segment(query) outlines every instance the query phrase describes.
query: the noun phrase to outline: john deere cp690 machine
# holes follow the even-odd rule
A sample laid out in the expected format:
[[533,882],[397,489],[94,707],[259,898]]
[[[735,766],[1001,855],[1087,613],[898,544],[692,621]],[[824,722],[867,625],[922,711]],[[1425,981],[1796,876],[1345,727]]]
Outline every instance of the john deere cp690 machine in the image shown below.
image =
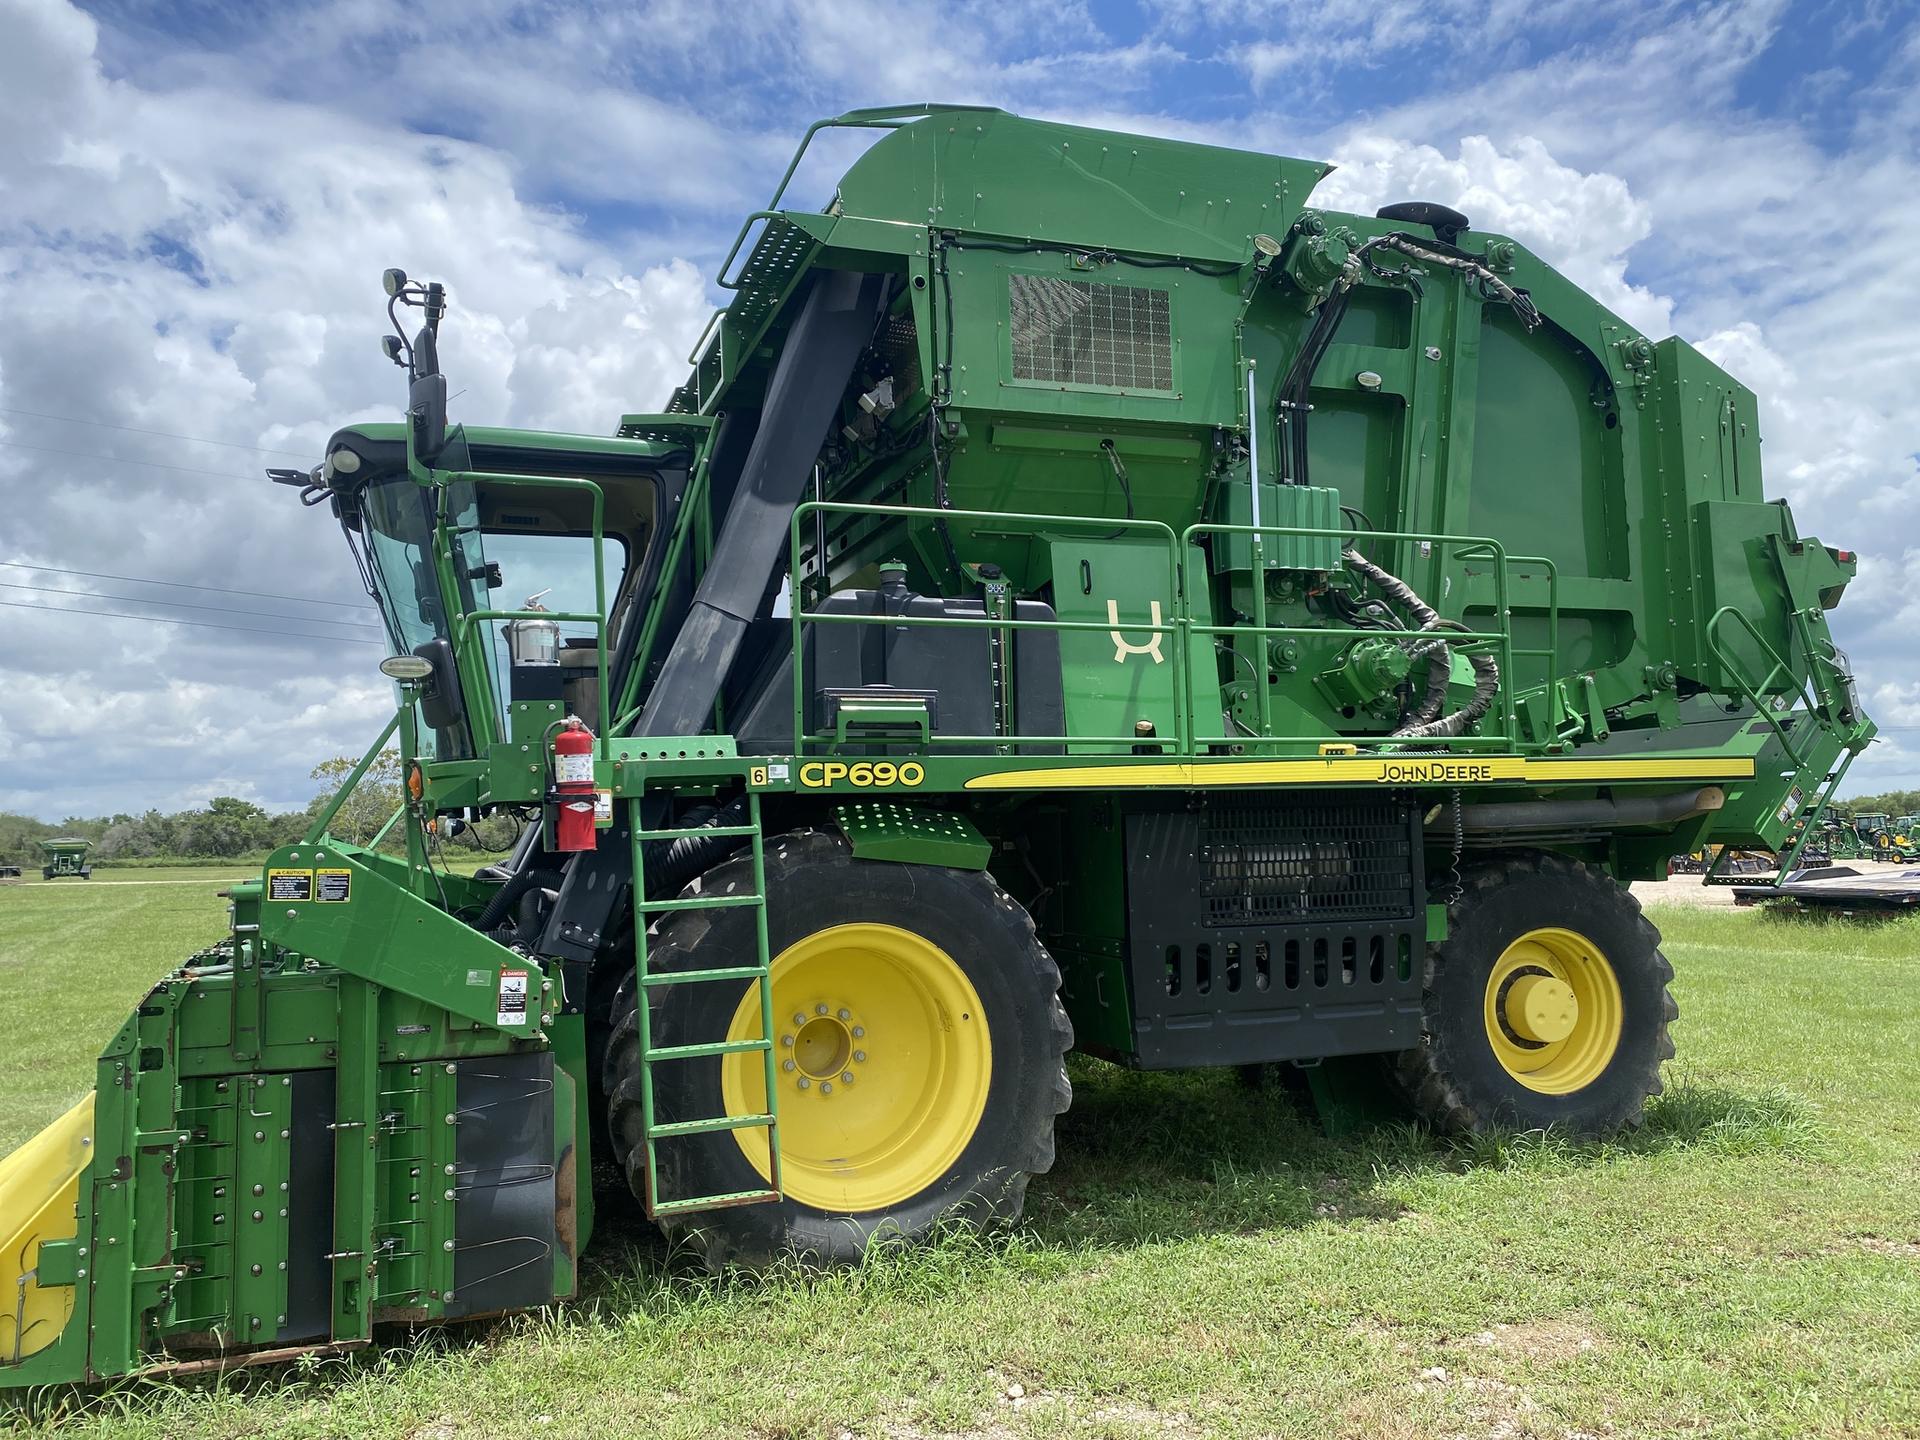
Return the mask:
[[[100,1056],[95,1095],[0,1166],[0,1386],[91,1379],[365,1345],[381,1326],[507,1313],[573,1296],[593,1225],[592,1162],[611,1161],[658,1224],[719,1263],[791,1252],[833,1263],[943,1224],[1005,1221],[1052,1158],[1070,1048],[1139,1069],[1359,1060],[1396,1077],[1413,1112],[1446,1131],[1547,1127],[1587,1136],[1635,1123],[1670,1054],[1670,968],[1624,885],[1701,846],[1781,848],[1873,733],[1825,620],[1855,569],[1763,496],[1755,396],[1683,341],[1642,336],[1523,248],[1431,202],[1339,215],[1310,204],[1324,164],[922,105],[822,121],[877,132],[822,211],[770,207],[749,218],[718,280],[728,292],[663,413],[626,415],[611,438],[454,424],[436,349],[445,291],[388,273],[389,316],[417,308],[425,323],[385,342],[411,383],[402,420],[340,429],[315,470],[277,475],[337,521],[391,634],[398,709],[367,755],[397,742],[405,765],[404,858],[312,831],[231,892],[231,932],[158,982]],[[445,835],[500,811],[526,822],[512,853],[470,877],[444,865]]]

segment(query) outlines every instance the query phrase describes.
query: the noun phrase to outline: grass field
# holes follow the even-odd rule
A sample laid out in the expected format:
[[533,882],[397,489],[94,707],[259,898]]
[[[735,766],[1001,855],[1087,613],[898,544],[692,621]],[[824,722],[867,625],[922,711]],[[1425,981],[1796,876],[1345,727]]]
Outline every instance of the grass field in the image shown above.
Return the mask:
[[[1231,1074],[1135,1075],[1076,1061],[1076,1104],[1061,1124],[1058,1168],[1036,1184],[1021,1232],[882,1258],[858,1272],[715,1281],[697,1277],[650,1240],[630,1209],[605,1196],[588,1299],[557,1314],[402,1341],[379,1355],[191,1388],[143,1386],[55,1411],[41,1422],[66,1434],[412,1437],[591,1435],[812,1437],[1029,1436],[1815,1436],[1920,1434],[1920,927],[1774,920],[1749,911],[1655,910],[1677,972],[1679,1059],[1642,1132],[1613,1146],[1573,1146],[1535,1136],[1455,1147],[1402,1124],[1328,1140],[1286,1086],[1247,1087]],[[0,1148],[9,1148],[82,1093],[94,1053],[153,977],[220,931],[224,904],[211,893],[232,872],[210,871],[145,885],[66,882],[0,887],[0,978],[13,1005],[0,1070]]]

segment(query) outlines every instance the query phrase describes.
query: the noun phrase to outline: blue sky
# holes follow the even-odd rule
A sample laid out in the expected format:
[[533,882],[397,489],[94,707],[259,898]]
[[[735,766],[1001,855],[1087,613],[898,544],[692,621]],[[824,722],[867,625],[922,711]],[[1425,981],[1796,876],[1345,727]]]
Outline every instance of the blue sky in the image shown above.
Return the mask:
[[[716,295],[709,279],[742,214],[761,205],[808,121],[852,106],[935,98],[1338,161],[1316,200],[1352,210],[1410,197],[1442,200],[1527,243],[1646,331],[1688,337],[1759,392],[1769,490],[1793,500],[1803,528],[1865,557],[1835,627],[1889,736],[1853,772],[1863,785],[1920,784],[1920,652],[1901,613],[1920,565],[1920,436],[1910,236],[1920,231],[1920,19],[1911,3],[1659,4],[1572,0],[1178,0],[1125,4],[770,3],[508,4],[494,0],[153,5],[0,0],[0,561],[55,569],[0,568],[0,806],[49,816],[196,804],[220,792],[297,805],[316,759],[361,747],[390,703],[337,531],[255,477],[260,466],[308,460],[338,424],[394,414],[398,379],[379,357],[379,269],[393,263],[449,281],[457,304],[445,352],[461,418],[595,431],[663,401]],[[836,141],[802,174],[801,198],[822,200],[855,141]],[[171,615],[193,626],[51,612],[78,609]]]

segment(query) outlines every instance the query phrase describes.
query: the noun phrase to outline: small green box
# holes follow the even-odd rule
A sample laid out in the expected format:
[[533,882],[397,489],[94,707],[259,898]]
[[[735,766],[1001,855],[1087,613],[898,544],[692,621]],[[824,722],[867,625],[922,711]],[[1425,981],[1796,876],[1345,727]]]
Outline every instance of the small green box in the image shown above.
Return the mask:
[[[1341,530],[1340,492],[1332,487],[1286,486],[1267,483],[1261,485],[1261,523],[1263,527],[1292,527],[1331,531]],[[1300,571],[1331,571],[1339,569],[1343,542],[1339,534],[1315,535],[1274,534],[1269,528],[1264,535],[1264,558],[1268,569]],[[1216,551],[1215,572],[1251,570],[1252,564],[1250,536],[1229,535]],[[1225,523],[1246,526],[1253,524],[1249,489],[1244,482],[1226,487]]]

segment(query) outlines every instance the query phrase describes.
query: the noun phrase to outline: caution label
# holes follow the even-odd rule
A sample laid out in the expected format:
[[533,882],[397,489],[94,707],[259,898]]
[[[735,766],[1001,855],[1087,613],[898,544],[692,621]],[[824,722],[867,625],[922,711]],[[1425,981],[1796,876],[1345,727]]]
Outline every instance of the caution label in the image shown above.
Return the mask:
[[505,970],[500,972],[496,1023],[501,1026],[524,1026],[527,1022],[528,972],[524,970]]
[[314,873],[311,869],[269,869],[267,873],[267,899],[272,902],[308,901],[313,897]]
[[315,872],[316,880],[315,899],[320,902],[341,903],[349,901],[351,897],[352,871],[344,868],[322,868]]

